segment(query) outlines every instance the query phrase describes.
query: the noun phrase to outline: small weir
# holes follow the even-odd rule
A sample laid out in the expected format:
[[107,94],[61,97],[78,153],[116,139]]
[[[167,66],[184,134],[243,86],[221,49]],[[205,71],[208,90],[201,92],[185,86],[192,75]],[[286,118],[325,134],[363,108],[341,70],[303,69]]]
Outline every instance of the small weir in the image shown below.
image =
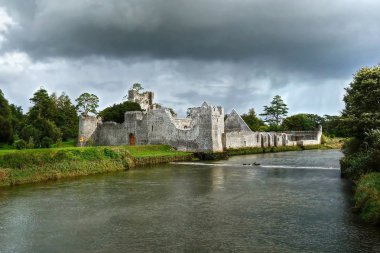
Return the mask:
[[256,165],[239,164],[229,163],[210,163],[190,162],[172,162],[171,164],[183,165],[196,166],[215,166],[236,167],[242,167],[263,168],[269,168],[290,169],[304,169],[325,170],[338,170],[341,168],[337,167],[332,167],[312,166],[300,166],[280,165],[262,165],[264,164]]

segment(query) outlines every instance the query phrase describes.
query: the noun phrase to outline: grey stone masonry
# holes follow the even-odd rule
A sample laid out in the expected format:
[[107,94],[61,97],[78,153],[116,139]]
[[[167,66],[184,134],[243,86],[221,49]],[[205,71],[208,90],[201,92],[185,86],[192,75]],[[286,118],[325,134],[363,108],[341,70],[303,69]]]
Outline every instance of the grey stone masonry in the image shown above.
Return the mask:
[[241,117],[235,110],[234,108],[231,113],[230,113],[225,121],[225,131],[227,132],[231,132],[235,131],[240,132],[251,132],[251,130],[244,120]]
[[84,141],[84,145],[92,144],[97,145],[136,145],[159,144],[167,144],[179,150],[193,152],[220,152],[226,149],[234,148],[257,147],[287,146],[300,145],[312,145],[321,143],[322,127],[315,131],[305,132],[290,132],[284,133],[262,132],[253,132],[235,110],[230,113],[226,120],[224,120],[224,111],[223,107],[210,105],[205,102],[199,107],[190,108],[188,118],[178,118],[170,113],[170,110],[164,107],[155,106],[153,102],[154,95],[153,92],[145,92],[141,94],[134,90],[129,90],[129,100],[134,101],[139,103],[144,111],[140,111],[126,112],[124,116],[124,122],[120,124],[113,122],[102,122],[100,118],[90,116],[84,117],[80,117],[78,145],[80,145],[79,139],[82,137]]

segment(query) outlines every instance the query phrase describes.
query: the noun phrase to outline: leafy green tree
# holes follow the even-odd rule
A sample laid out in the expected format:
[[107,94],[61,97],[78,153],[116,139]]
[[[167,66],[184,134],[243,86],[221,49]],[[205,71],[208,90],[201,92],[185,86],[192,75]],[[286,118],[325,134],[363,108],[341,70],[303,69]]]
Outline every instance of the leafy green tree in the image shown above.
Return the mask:
[[259,131],[264,125],[265,127],[264,121],[259,118],[258,118],[254,109],[252,107],[248,112],[247,114],[242,114],[241,116],[246,123],[250,128],[253,131]]
[[69,97],[69,96],[64,93],[62,93],[59,97],[53,96],[55,103],[57,114],[54,121],[58,128],[60,128],[62,135],[63,140],[66,140],[71,138],[75,138],[77,137],[78,125],[78,117],[77,113],[76,108],[72,103]]
[[357,179],[367,173],[374,171],[379,172],[380,170],[380,81],[380,65],[372,67],[366,67],[361,69],[354,75],[353,80],[347,89],[344,97],[345,107],[342,114],[342,122],[348,134],[354,137],[345,142],[343,149],[345,156],[341,161],[341,171],[343,176],[347,176],[353,179]]
[[102,119],[104,121],[111,121],[115,122],[120,123],[124,122],[124,116],[125,112],[130,111],[141,111],[141,108],[139,104],[135,102],[133,102],[127,101],[119,104],[115,104],[106,108],[99,113],[99,115]]
[[25,122],[26,118],[24,114],[21,106],[17,106],[13,104],[10,105],[11,113],[11,119],[13,131],[14,135],[16,135],[20,136],[22,128],[25,126]]
[[59,128],[55,125],[54,121],[49,120],[41,118],[40,118],[35,121],[35,127],[41,131],[42,133],[42,138],[40,139],[38,143],[41,144],[42,139],[45,137],[47,137],[51,139],[55,142],[57,142],[62,136],[62,134]]
[[144,89],[140,83],[134,83],[132,87],[133,89],[139,92],[140,91]]
[[322,124],[323,120],[323,118],[315,114],[304,114],[300,113],[302,114],[296,114],[289,117],[283,120],[282,126],[284,130],[291,131],[314,131],[318,126]]
[[20,136],[23,140],[28,140],[26,141],[33,140],[37,140],[37,141],[42,139],[42,133],[32,125],[28,124],[29,125],[26,125],[22,128]]
[[12,142],[13,133],[11,121],[8,119],[2,116],[0,116],[0,143],[8,143]]
[[77,110],[81,115],[86,117],[90,113],[97,114],[97,110],[96,110],[99,106],[99,99],[96,95],[88,93],[82,93],[76,100],[77,104],[76,108]]
[[283,120],[287,115],[288,111],[288,107],[287,106],[279,95],[276,95],[271,102],[270,106],[264,106],[264,112],[259,115],[264,117],[264,121],[270,125],[268,126],[272,126],[274,130],[278,129],[281,124]]
[[373,129],[376,129],[380,127],[380,64],[371,68],[367,67],[361,69],[355,74],[353,80],[347,89],[346,87],[346,94],[344,97],[344,101],[346,105],[342,115],[343,117],[344,123],[350,135],[364,140],[366,133]]
[[41,87],[41,88],[34,93],[32,98],[30,100],[33,105],[30,109],[28,113],[28,121],[29,123],[34,121],[35,119],[42,118],[55,121],[54,120],[54,119],[57,113],[54,98],[49,96],[47,90]]
[[0,143],[8,143],[12,141],[13,137],[13,130],[11,120],[11,110],[8,102],[5,98],[3,93],[0,88]]
[[54,98],[54,95],[50,97],[48,93],[44,88],[40,88],[33,96],[30,100],[33,104],[29,111],[27,115],[27,124],[21,132],[24,140],[28,142],[32,136],[36,147],[42,147],[42,140],[45,136],[49,138],[55,142],[61,138],[62,134],[60,130],[55,123],[56,117],[58,113]]
[[350,137],[345,126],[344,127],[344,122],[342,118],[342,116],[330,115],[324,115],[322,123],[323,130],[325,135],[332,137]]

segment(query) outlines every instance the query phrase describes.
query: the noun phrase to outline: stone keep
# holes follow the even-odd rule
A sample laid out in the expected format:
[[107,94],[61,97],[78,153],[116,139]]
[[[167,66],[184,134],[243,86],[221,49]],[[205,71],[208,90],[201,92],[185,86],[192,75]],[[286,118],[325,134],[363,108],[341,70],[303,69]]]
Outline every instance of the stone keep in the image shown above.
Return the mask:
[[141,93],[134,89],[132,89],[128,91],[128,101],[133,102],[139,103],[142,109],[146,111],[150,109],[153,109],[154,104],[153,103],[154,97],[154,93],[149,91]]
[[193,152],[220,152],[226,149],[236,148],[255,147],[289,146],[298,145],[309,145],[320,144],[322,132],[321,127],[318,131],[302,132],[272,133],[264,132],[252,132],[239,114],[234,110],[229,114],[226,120],[224,120],[224,109],[220,106],[214,106],[210,105],[205,102],[199,107],[190,108],[188,118],[178,118],[172,115],[169,109],[157,106],[153,103],[154,93],[150,92],[141,93],[133,89],[129,91],[128,101],[138,102],[144,111],[140,111],[126,112],[124,116],[124,122],[120,124],[113,122],[102,122],[100,118],[93,117],[89,116],[80,118],[79,127],[79,138],[83,136],[84,144],[107,145],[142,145],[167,144],[179,150]]

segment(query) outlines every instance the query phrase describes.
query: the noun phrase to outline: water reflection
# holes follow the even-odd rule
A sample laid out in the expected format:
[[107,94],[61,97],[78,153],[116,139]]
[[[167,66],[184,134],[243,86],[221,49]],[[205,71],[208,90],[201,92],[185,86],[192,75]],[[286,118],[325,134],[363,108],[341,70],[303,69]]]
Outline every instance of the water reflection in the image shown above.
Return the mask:
[[[227,161],[220,161],[212,166],[190,165],[168,165],[84,178],[79,180],[65,180],[52,183],[3,189],[0,193],[0,252],[141,252],[176,252],[180,251],[197,252],[223,251],[250,252],[375,252],[380,250],[380,233],[378,229],[364,224],[350,210],[351,195],[349,182],[340,179],[339,170],[301,169],[284,168],[280,166],[307,166],[336,167],[341,153],[336,151],[308,151],[235,157]],[[265,165],[279,165],[277,168],[267,168],[235,166],[250,161],[257,161]]]

